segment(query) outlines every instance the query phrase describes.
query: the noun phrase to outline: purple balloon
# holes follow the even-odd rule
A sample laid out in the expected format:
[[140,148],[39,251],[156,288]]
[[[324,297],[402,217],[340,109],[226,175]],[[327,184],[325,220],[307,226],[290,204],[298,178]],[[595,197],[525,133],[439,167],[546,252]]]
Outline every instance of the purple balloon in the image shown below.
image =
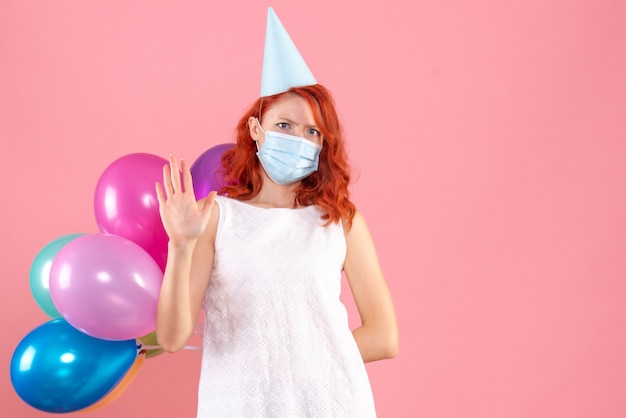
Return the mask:
[[156,307],[164,274],[152,257],[138,245],[120,236],[105,234],[91,234],[76,238],[65,245],[59,252],[52,263],[49,280],[50,294],[55,306],[63,318],[75,328],[93,337],[108,340],[123,340],[132,339],[148,334],[155,329]]
[[163,181],[163,166],[169,162],[165,159],[155,155],[144,153],[137,153],[124,156],[116,160],[107,167],[97,183],[94,201],[95,217],[100,232],[118,235],[136,243],[150,254],[164,272],[166,263],[168,238],[161,221],[158,202],[155,189],[155,183]]
[[199,200],[207,196],[210,191],[216,191],[226,184],[220,172],[221,164],[221,158],[224,152],[234,147],[234,143],[225,143],[214,146],[210,148],[200,155],[192,165],[190,169],[192,175],[192,179],[196,200]]

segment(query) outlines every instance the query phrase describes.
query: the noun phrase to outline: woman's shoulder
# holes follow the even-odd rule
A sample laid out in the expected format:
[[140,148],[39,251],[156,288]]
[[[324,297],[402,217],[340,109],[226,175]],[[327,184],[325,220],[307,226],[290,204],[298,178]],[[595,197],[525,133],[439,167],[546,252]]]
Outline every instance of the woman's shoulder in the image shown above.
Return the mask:
[[213,205],[211,212],[209,216],[209,220],[206,226],[203,236],[209,239],[209,241],[214,242],[215,237],[217,229],[218,221],[221,212],[220,207],[219,201],[221,200],[221,196],[217,195],[215,197],[208,195],[204,197],[197,200],[198,210],[203,211],[207,205]]
[[216,195],[215,200],[216,205],[219,209],[220,207],[224,209],[225,209],[233,205],[237,205],[240,201],[236,199],[234,199],[224,195]]
[[367,228],[365,220],[361,212],[356,209],[354,215],[351,219],[344,216],[341,220],[345,235],[347,236],[356,229],[358,231],[364,229],[362,228]]
[[216,195],[215,200],[218,203],[224,203],[230,200],[234,200],[224,195]]

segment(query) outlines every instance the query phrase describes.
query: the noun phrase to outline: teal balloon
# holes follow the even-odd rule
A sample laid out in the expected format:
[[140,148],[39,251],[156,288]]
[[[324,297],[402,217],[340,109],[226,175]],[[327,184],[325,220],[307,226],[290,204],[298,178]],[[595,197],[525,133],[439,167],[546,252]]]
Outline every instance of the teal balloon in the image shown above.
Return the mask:
[[69,242],[85,234],[81,233],[75,233],[62,236],[50,242],[42,248],[35,257],[30,270],[30,286],[31,292],[37,304],[49,317],[54,318],[61,317],[50,295],[49,286],[49,278],[52,263],[58,252]]
[[16,348],[11,360],[10,374],[13,387],[22,400],[31,406],[42,411],[53,413],[64,413],[77,411],[86,408],[106,396],[122,379],[134,363],[138,353],[138,346],[135,340],[112,341],[97,339],[81,332],[74,328],[62,318],[55,318],[41,325],[26,335]]

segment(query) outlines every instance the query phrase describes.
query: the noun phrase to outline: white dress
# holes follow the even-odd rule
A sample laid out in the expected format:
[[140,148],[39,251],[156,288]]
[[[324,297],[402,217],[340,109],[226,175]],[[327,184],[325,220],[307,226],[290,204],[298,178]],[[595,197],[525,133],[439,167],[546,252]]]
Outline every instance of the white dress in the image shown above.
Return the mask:
[[209,287],[204,302],[205,317],[202,360],[198,397],[198,417],[352,417],[363,418],[376,416],[373,398],[366,370],[348,325],[347,312],[340,300],[341,274],[346,252],[345,240],[341,224],[323,225],[321,208],[314,206],[296,209],[276,208],[261,208],[218,195],[219,217],[215,246],[215,259]]

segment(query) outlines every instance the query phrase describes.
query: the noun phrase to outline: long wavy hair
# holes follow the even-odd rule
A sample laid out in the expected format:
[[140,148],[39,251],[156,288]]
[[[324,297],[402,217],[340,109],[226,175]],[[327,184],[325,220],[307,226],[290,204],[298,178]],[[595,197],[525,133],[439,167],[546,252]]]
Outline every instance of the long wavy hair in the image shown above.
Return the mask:
[[284,93],[257,99],[241,117],[235,130],[236,141],[235,146],[224,153],[221,160],[223,177],[225,186],[219,189],[219,194],[240,200],[249,200],[258,194],[262,185],[262,168],[256,155],[257,150],[256,145],[249,132],[248,122],[250,117],[255,117],[260,119],[265,110],[284,94],[293,93],[303,97],[311,107],[316,124],[323,137],[323,146],[320,154],[318,170],[302,180],[300,185],[296,190],[296,204],[302,206],[317,205],[327,213],[322,218],[327,221],[326,225],[344,219],[350,227],[356,211],[355,205],[351,202],[348,188],[351,178],[342,128],[335,107],[335,103],[329,90],[319,84],[309,86],[292,88]]

